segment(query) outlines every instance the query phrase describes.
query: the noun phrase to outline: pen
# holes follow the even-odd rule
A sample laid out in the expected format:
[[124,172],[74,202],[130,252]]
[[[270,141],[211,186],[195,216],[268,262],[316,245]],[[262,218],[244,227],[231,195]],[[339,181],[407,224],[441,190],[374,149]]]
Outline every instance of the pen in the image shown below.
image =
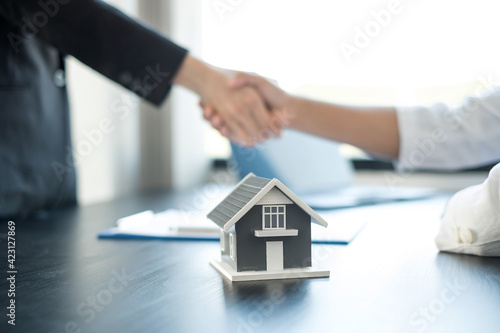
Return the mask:
[[180,233],[203,233],[216,234],[219,232],[219,228],[214,227],[194,226],[189,226],[185,225],[187,226],[181,226],[171,227],[170,230],[179,232]]

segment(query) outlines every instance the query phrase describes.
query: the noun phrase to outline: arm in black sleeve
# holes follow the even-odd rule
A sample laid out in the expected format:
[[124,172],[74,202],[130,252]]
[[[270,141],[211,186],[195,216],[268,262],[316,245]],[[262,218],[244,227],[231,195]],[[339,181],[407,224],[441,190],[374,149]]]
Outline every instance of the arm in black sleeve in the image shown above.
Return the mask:
[[157,105],[161,103],[169,91],[173,80],[186,55],[187,51],[151,29],[137,22],[113,7],[99,0],[2,0],[0,7],[0,14],[20,28],[21,36],[12,33],[8,35],[14,49],[23,47],[20,38],[38,38],[58,49],[61,53],[70,54],[95,70]]

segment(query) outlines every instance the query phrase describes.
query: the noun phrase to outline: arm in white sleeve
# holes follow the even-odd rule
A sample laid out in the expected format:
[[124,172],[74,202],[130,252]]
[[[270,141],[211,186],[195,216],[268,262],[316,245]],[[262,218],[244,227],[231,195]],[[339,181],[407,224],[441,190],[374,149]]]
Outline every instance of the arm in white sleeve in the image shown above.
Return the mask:
[[471,254],[485,256],[500,256],[500,164],[497,164],[490,172],[489,176],[483,184],[470,187],[463,190],[457,193],[449,200],[442,218],[440,230],[436,238],[436,244],[441,251]]
[[416,169],[430,169],[453,170],[472,167],[497,162],[500,158],[500,89],[494,89],[484,96],[469,98],[459,108],[451,109],[443,104],[437,104],[430,107],[417,107],[397,108],[398,124],[400,135],[400,146],[399,159],[397,163],[397,168],[402,171],[412,171]]

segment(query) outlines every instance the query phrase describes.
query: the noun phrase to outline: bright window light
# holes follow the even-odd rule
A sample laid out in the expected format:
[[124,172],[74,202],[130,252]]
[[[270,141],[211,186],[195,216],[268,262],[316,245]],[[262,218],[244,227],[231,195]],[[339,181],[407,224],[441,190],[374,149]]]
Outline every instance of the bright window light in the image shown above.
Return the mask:
[[[463,97],[477,91],[478,85],[492,85],[500,78],[498,60],[500,56],[500,45],[496,40],[496,31],[500,31],[499,9],[500,3],[489,0],[466,1],[436,0],[333,1],[329,0],[222,0],[218,1],[203,1],[203,21],[202,50],[204,59],[217,66],[255,72],[274,79],[288,91],[332,102],[376,105],[430,103],[438,101],[457,104]],[[227,146],[218,150],[222,154]]]

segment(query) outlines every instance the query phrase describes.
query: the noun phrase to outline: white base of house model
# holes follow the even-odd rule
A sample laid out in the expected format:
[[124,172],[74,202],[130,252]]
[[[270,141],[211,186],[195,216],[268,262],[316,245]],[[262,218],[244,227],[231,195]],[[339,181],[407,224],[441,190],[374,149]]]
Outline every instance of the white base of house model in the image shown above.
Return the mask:
[[314,267],[298,268],[291,268],[274,271],[249,271],[237,272],[228,264],[224,261],[218,260],[211,260],[210,264],[216,269],[225,277],[231,281],[249,281],[266,280],[285,279],[308,278],[330,277],[330,271],[326,270],[320,270]]

